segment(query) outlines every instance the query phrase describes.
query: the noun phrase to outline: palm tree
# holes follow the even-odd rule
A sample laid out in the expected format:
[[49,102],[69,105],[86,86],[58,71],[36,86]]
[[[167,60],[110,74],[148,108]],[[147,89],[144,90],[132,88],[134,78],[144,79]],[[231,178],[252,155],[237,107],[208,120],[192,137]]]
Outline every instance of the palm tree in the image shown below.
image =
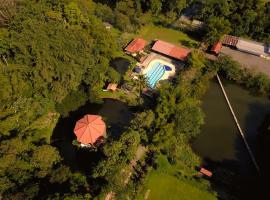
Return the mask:
[[139,91],[138,96],[139,98],[142,93],[142,90],[147,87],[148,87],[148,82],[147,77],[146,77],[142,74],[137,76],[139,78],[135,80],[134,79],[135,86]]

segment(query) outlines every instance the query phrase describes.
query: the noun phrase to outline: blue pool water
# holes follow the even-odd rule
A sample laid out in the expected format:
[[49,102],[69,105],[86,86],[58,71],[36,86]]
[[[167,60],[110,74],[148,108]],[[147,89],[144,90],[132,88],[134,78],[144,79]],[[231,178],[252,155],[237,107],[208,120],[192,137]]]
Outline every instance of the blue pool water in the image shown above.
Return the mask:
[[165,68],[164,65],[158,62],[155,62],[151,67],[151,69],[147,72],[146,76],[148,80],[148,83],[151,88],[154,88],[159,80],[161,79],[165,72]]

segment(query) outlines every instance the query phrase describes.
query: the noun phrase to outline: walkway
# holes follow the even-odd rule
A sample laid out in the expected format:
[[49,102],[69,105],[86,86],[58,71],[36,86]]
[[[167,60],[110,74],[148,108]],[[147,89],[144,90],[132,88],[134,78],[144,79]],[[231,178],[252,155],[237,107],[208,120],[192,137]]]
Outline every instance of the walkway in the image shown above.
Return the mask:
[[218,74],[216,75],[218,76],[216,76],[223,93],[227,103],[233,116],[234,120],[236,124],[240,134],[244,142],[250,156],[258,172],[260,171],[259,167],[253,154],[247,141],[243,132],[239,123],[232,107],[229,100],[225,90],[221,81]]
[[222,53],[230,57],[234,60],[238,62],[244,67],[250,70],[258,72],[261,72],[269,76],[270,78],[270,60],[269,60],[256,56],[246,53],[236,50],[230,48],[225,46],[223,46],[221,50]]

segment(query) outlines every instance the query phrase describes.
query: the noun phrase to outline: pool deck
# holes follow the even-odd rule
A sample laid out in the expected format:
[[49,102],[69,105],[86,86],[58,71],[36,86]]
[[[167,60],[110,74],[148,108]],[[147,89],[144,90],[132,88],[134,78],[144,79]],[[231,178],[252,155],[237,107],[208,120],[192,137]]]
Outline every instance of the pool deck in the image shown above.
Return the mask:
[[183,67],[183,65],[181,65],[181,62],[177,61],[174,60],[163,56],[152,52],[141,64],[142,69],[143,69],[142,73],[145,74],[150,70],[154,62],[159,62],[164,65],[170,66],[172,69],[172,71],[166,71],[164,75],[162,76],[160,80],[166,80],[175,75],[177,71]]
[[151,53],[150,53],[146,59],[141,63],[141,67],[144,69],[148,67],[148,66],[151,62],[153,60],[160,60],[164,61],[173,65],[177,68],[181,68],[182,66],[180,61],[176,61],[167,57],[161,55],[153,52]]
[[172,63],[159,59],[154,59],[147,65],[149,66],[145,68],[142,73],[145,74],[147,74],[154,64],[155,63],[157,62],[163,64],[161,65],[166,65],[172,68],[172,71],[165,71],[165,72],[161,78],[158,80],[166,80],[175,75],[175,67],[176,69],[175,65],[172,64]]

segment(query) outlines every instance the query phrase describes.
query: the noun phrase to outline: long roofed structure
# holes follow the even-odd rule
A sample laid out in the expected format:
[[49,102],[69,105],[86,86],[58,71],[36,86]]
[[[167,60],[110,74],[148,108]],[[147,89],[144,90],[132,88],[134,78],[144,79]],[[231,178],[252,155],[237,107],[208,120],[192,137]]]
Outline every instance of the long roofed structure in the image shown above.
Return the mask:
[[191,51],[188,49],[174,45],[170,43],[163,41],[159,40],[157,41],[156,41],[152,48],[153,51],[160,53],[164,55],[166,55],[172,58],[174,58],[180,60],[185,60],[187,58]]

